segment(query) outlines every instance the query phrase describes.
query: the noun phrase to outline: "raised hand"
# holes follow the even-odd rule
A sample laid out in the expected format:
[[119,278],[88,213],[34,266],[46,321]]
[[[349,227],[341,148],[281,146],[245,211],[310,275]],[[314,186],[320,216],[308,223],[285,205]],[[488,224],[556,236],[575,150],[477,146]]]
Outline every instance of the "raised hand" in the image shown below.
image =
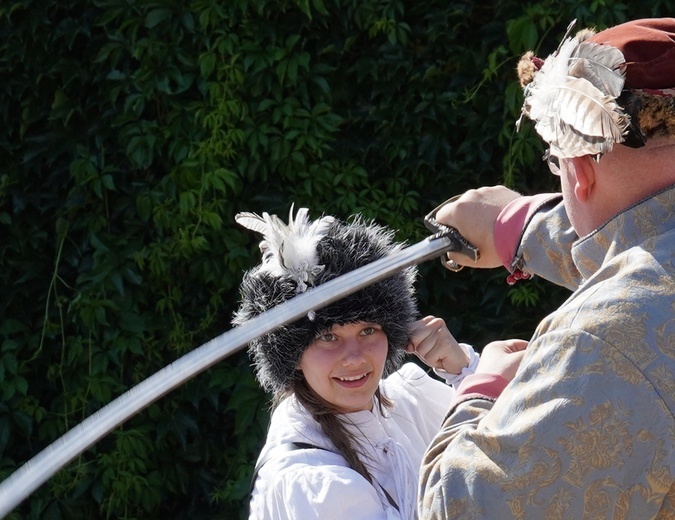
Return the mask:
[[431,367],[443,370],[451,374],[458,374],[469,364],[469,359],[466,353],[449,331],[443,319],[433,316],[427,316],[413,323],[411,327],[411,338],[407,350],[415,354],[426,364]]

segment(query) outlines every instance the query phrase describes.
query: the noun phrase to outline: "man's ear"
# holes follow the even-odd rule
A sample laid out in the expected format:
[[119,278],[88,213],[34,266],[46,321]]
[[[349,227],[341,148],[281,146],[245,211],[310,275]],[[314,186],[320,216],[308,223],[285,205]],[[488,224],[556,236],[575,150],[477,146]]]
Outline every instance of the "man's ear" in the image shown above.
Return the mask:
[[574,185],[573,187],[575,195],[580,202],[587,202],[591,197],[596,187],[595,182],[596,181],[594,163],[592,157],[588,156],[573,158],[572,160],[574,171]]

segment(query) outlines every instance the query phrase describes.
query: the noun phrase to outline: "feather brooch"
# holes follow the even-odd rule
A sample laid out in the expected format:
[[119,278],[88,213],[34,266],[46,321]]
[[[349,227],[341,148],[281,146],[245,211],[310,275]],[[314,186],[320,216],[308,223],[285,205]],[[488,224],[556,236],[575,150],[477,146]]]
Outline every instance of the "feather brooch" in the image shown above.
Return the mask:
[[294,208],[292,204],[289,214],[289,223],[285,223],[275,215],[264,212],[262,217],[254,213],[246,212],[238,213],[235,217],[235,221],[244,227],[262,234],[263,238],[259,245],[262,256],[262,262],[259,271],[268,273],[277,277],[288,276],[297,283],[296,293],[304,292],[309,285],[313,285],[314,278],[323,271],[324,266],[318,265],[317,244],[327,233],[329,228],[335,219],[328,215],[314,221],[309,221],[307,208],[300,208],[293,218]]
[[624,71],[625,60],[621,51],[614,47],[585,41],[595,33],[587,30],[579,32],[574,38],[568,36],[575,22],[568,27],[567,33],[557,50],[544,61],[540,69],[533,73],[531,82],[525,87],[525,97],[521,117],[516,124],[518,128],[523,115],[535,121],[535,130],[550,146],[549,154],[561,158],[579,157],[586,155],[600,156],[610,151],[615,143],[622,142],[629,125],[630,120],[616,100],[621,94],[625,81]]

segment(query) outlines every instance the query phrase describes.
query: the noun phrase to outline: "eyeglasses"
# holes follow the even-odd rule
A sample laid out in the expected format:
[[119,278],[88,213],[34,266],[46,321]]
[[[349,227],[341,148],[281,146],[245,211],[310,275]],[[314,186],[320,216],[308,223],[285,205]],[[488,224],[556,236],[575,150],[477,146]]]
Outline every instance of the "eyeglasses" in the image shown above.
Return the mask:
[[550,170],[553,175],[560,176],[561,172],[561,166],[560,159],[553,155],[551,155],[548,149],[542,158],[547,164]]

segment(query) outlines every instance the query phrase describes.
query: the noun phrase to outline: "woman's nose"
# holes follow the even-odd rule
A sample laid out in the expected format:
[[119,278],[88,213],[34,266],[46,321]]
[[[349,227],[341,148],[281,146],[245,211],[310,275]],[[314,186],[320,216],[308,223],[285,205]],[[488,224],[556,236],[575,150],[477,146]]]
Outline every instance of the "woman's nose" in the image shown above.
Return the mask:
[[364,354],[363,345],[356,339],[351,339],[347,341],[346,340],[343,351],[342,362],[344,366],[348,366],[359,365],[363,363],[365,357]]

